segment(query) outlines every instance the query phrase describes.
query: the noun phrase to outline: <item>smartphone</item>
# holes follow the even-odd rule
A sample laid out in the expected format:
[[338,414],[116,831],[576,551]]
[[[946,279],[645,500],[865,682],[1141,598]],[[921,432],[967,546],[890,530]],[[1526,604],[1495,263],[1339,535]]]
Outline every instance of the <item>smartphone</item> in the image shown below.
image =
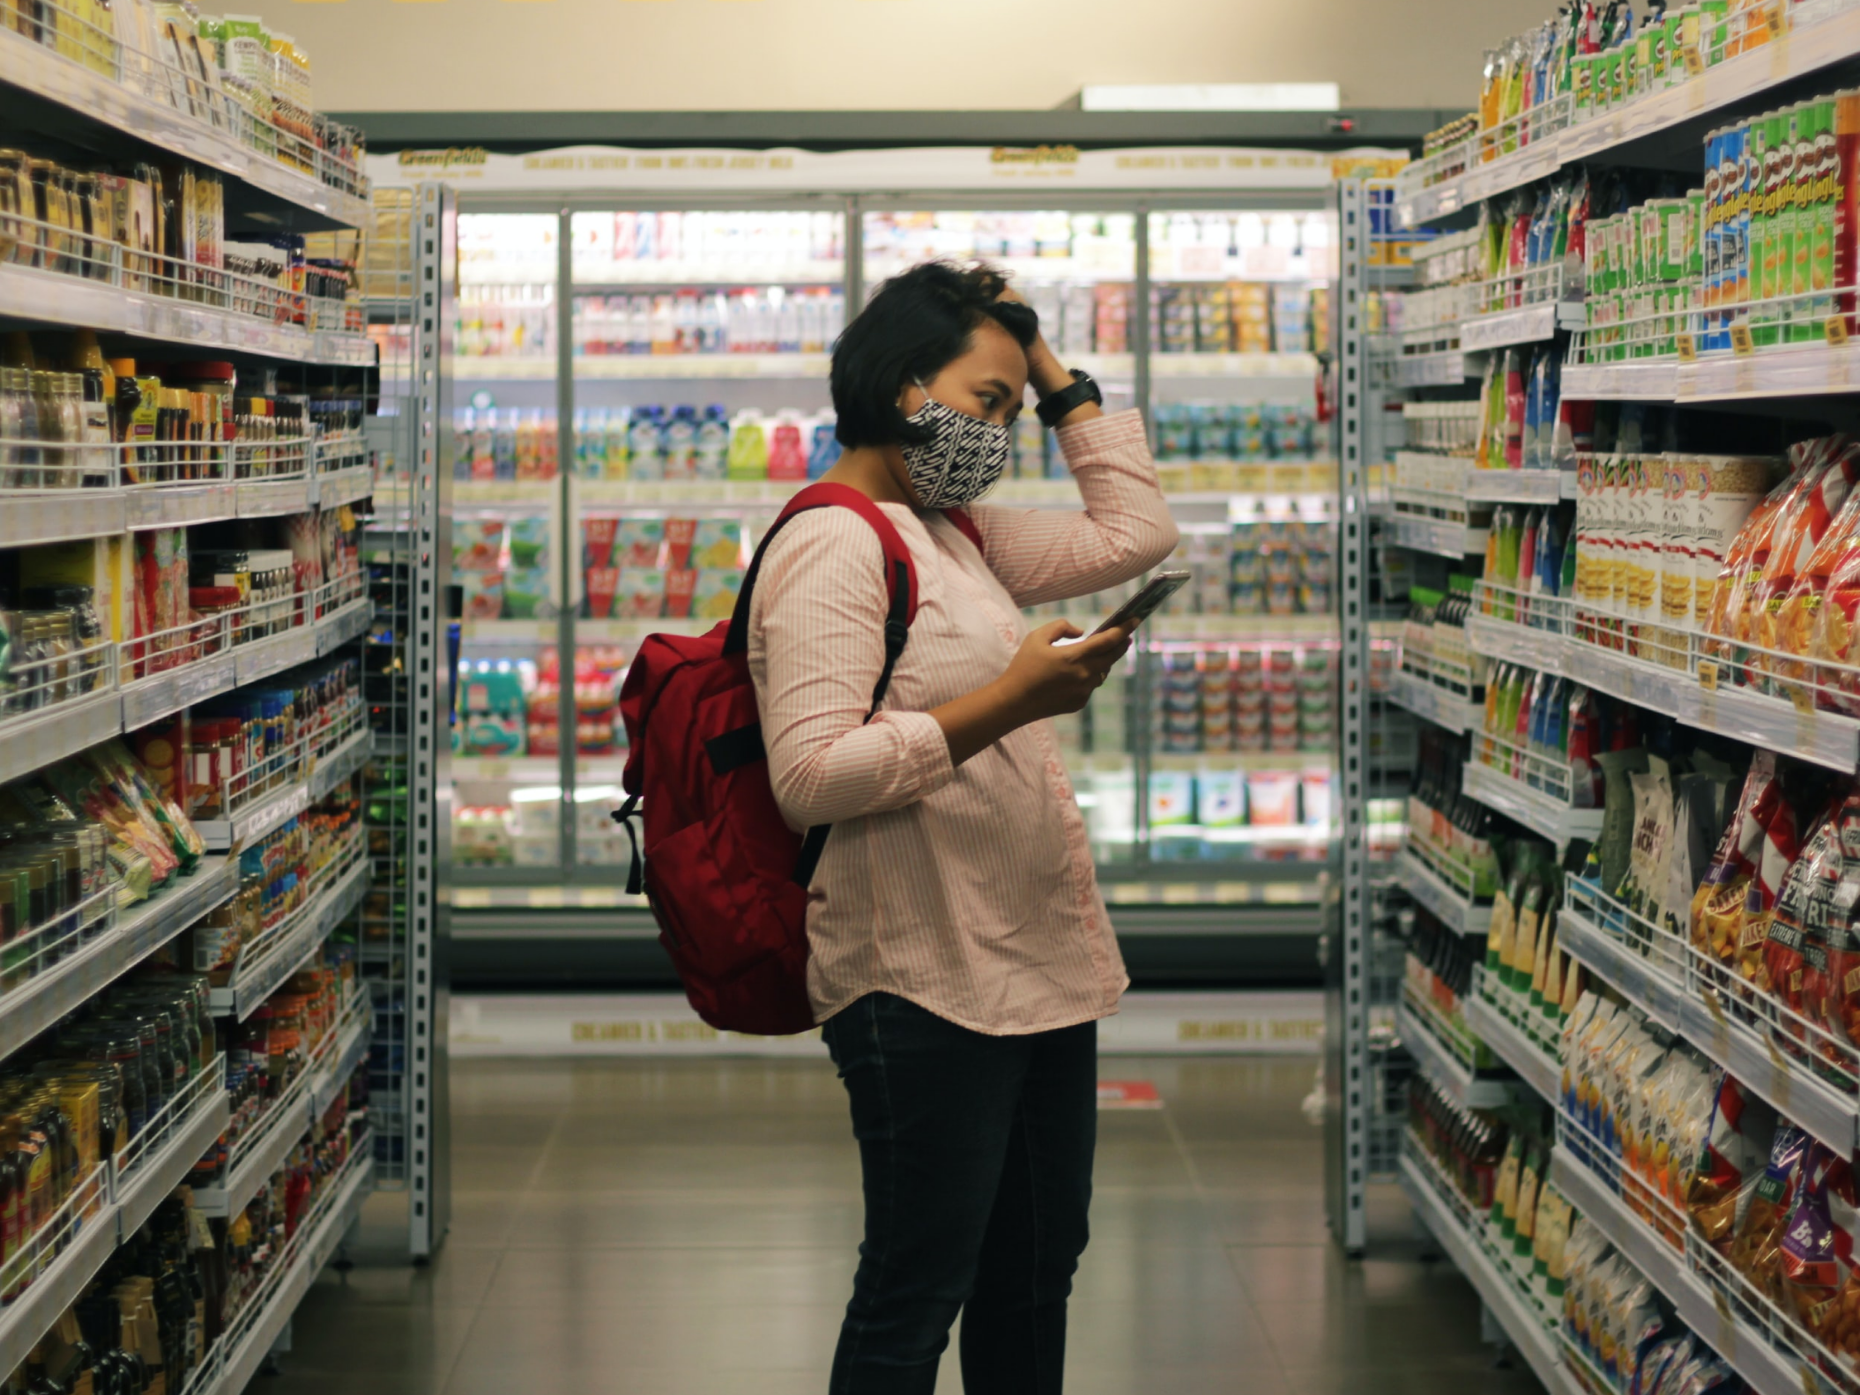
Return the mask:
[[1190,571],[1177,569],[1158,572],[1143,589],[1122,605],[1093,631],[1094,636],[1116,627],[1131,631],[1157,611],[1174,594],[1190,581],[1192,575]]

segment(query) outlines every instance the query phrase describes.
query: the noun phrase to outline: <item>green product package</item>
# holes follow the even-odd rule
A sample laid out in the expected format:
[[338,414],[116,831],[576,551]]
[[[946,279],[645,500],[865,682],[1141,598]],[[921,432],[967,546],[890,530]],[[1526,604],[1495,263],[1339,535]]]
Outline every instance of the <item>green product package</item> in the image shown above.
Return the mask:
[[[1749,128],[1746,143],[1747,153],[1756,170],[1749,217],[1749,256],[1750,298],[1754,303],[1772,296],[1784,228],[1771,214],[1788,147],[1780,133],[1779,116],[1774,114],[1755,119]],[[1775,343],[1774,308],[1754,308],[1750,316],[1754,344]]]
[[1605,752],[1596,757],[1604,778],[1603,822],[1596,844],[1604,892],[1617,896],[1629,871],[1635,821],[1635,794],[1631,777],[1649,770],[1648,754],[1643,747],[1628,750]]
[[1825,294],[1834,287],[1839,159],[1834,130],[1835,102],[1829,97],[1810,103],[1809,137],[1799,156],[1812,168],[1797,177],[1807,212],[1807,275],[1798,282],[1798,291],[1814,293],[1802,317],[1803,340],[1816,340],[1825,336],[1825,321],[1833,309],[1833,299]]

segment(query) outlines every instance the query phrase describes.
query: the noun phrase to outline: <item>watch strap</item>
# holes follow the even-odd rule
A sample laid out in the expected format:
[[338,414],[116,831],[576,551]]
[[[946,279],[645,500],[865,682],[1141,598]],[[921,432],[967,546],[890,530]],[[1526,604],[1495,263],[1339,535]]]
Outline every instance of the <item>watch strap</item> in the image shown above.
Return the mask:
[[1045,427],[1052,429],[1077,407],[1087,402],[1102,404],[1102,393],[1095,381],[1081,369],[1071,369],[1072,383],[1040,400],[1035,407],[1037,416]]

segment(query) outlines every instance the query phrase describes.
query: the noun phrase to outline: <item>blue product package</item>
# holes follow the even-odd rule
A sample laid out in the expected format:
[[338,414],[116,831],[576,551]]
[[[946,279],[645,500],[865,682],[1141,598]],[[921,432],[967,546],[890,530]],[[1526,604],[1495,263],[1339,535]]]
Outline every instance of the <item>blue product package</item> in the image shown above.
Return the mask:
[[1527,376],[1527,383],[1521,464],[1524,469],[1537,469],[1542,421],[1541,411],[1544,365],[1548,355],[1544,353],[1534,353],[1531,367]]
[[815,481],[825,474],[840,457],[842,449],[835,433],[835,426],[831,423],[822,423],[815,426],[807,464],[807,478]]
[[1546,351],[1542,357],[1543,385],[1539,413],[1539,452],[1537,468],[1552,470],[1557,468],[1555,457],[1555,432],[1560,406],[1560,374],[1561,360],[1554,351]]

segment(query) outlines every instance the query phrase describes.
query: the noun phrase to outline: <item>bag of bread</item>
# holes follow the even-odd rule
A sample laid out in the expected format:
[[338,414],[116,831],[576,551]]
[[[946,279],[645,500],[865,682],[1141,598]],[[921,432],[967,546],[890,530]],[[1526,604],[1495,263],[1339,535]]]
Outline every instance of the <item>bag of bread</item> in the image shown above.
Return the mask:
[[1728,965],[1736,953],[1747,891],[1763,849],[1765,828],[1783,794],[1775,775],[1775,755],[1769,751],[1756,753],[1734,810],[1691,901],[1690,935],[1693,946]]
[[1687,531],[1687,548],[1692,567],[1689,608],[1681,618],[1690,618],[1695,628],[1706,629],[1714,608],[1715,589],[1736,542],[1751,518],[1786,473],[1785,463],[1773,457],[1739,456],[1692,458],[1685,467],[1685,499],[1691,510]]
[[1833,686],[1823,672],[1807,660],[1820,656],[1824,599],[1837,568],[1860,542],[1860,491],[1850,490],[1843,508],[1799,570],[1787,595],[1776,604],[1767,620],[1765,647],[1801,657],[1760,656],[1770,671],[1774,691],[1805,710],[1811,706],[1834,711]]
[[[1803,444],[1818,463],[1812,470],[1812,483],[1798,492],[1790,509],[1779,519],[1768,556],[1748,598],[1745,613],[1748,628],[1738,638],[1760,650],[1779,650],[1781,635],[1779,620],[1786,599],[1809,569],[1811,559],[1844,511],[1860,468],[1860,454],[1845,437],[1829,437]],[[1773,664],[1767,655],[1756,651],[1749,656],[1745,679],[1761,691],[1772,691]]]
[[1723,1253],[1736,1233],[1748,1182],[1769,1155],[1777,1126],[1774,1110],[1765,1102],[1748,1092],[1727,1072],[1714,1073],[1711,1112],[1698,1160],[1686,1188],[1685,1207],[1700,1238]]
[[1726,550],[1724,562],[1709,593],[1709,609],[1704,616],[1702,627],[1708,638],[1702,642],[1705,654],[1728,661],[1735,649],[1728,641],[1735,638],[1750,590],[1767,562],[1776,525],[1790,507],[1809,476],[1792,449],[1787,473],[1750,513]]
[[1811,611],[1813,626],[1808,648],[1813,657],[1830,666],[1817,671],[1817,705],[1849,715],[1860,715],[1860,597],[1860,522],[1832,544],[1832,558],[1817,558],[1817,566],[1825,561],[1828,571],[1817,602]]

